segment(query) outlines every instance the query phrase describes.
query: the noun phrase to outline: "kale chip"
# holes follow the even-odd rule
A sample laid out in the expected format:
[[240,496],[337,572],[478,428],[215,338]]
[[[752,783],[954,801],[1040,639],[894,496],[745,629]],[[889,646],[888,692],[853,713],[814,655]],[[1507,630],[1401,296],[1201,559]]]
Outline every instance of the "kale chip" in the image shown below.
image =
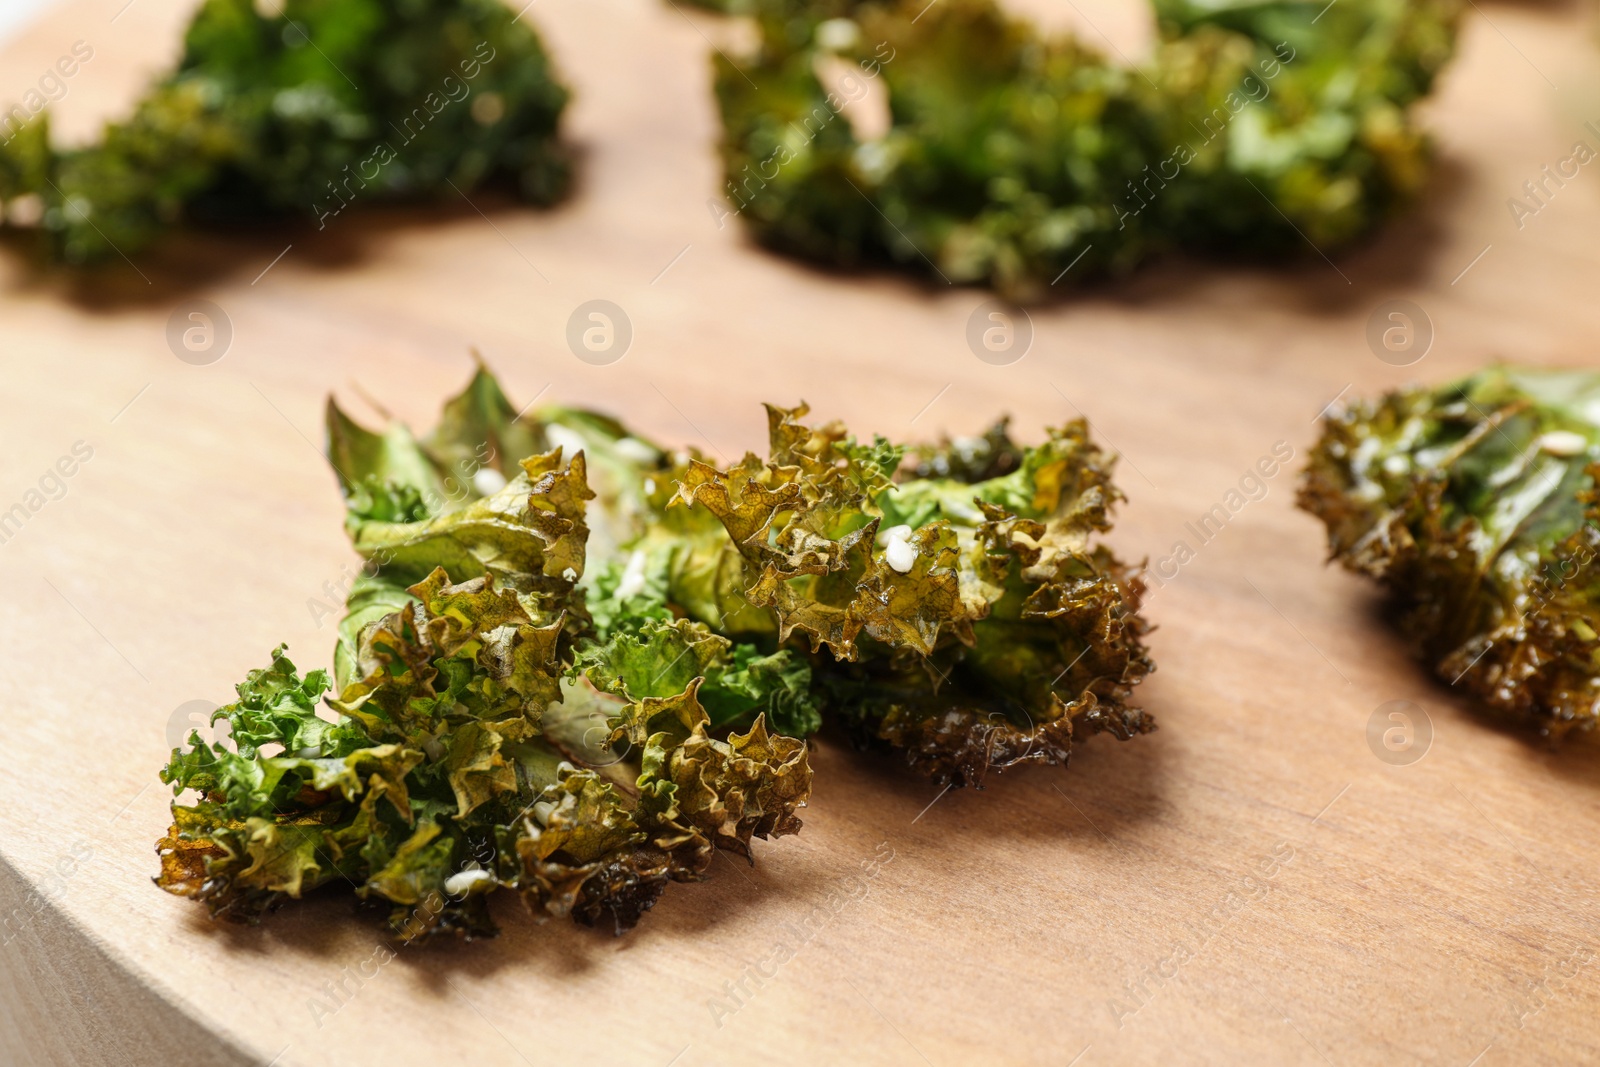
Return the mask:
[[1600,719],[1600,508],[1596,486],[1600,457],[1600,374],[1498,367],[1443,386],[1395,391],[1375,401],[1359,401],[1327,417],[1300,487],[1299,504],[1326,524],[1332,559],[1383,584],[1403,637],[1444,682],[1462,686],[1501,716],[1553,739],[1593,730]]
[[[480,444],[494,440],[518,449],[561,447],[582,460],[595,496],[584,512],[588,566],[580,568],[583,624],[573,623],[575,671],[597,689],[633,699],[668,696],[698,678],[698,697],[716,728],[746,728],[759,716],[784,735],[808,736],[830,717],[861,744],[893,750],[940,783],[980,785],[989,771],[1024,762],[1065,763],[1073,741],[1104,731],[1126,738],[1153,728],[1153,719],[1129,703],[1132,688],[1153,668],[1143,644],[1142,580],[1099,539],[1121,494],[1110,479],[1113,460],[1092,443],[1082,419],[1055,430],[1037,447],[1019,447],[1001,422],[981,437],[907,449],[881,439],[859,444],[839,424],[803,424],[806,408],[768,407],[770,450],[720,469],[691,449],[671,452],[601,415],[548,407],[521,419],[481,368],[464,394],[452,401],[424,451],[400,425],[373,434],[330,409],[331,450],[345,472],[372,471],[348,487],[352,540],[377,572],[352,595],[352,621],[378,609],[363,606],[388,575],[410,582],[438,564],[457,581],[491,572],[515,588],[533,590],[552,580],[559,564],[531,565],[502,543],[502,530],[521,531],[530,521],[508,512],[500,484],[507,454]],[[432,503],[392,523],[388,501],[408,477]],[[455,454],[475,456],[435,483],[441,435],[481,443],[451,446]],[[542,535],[563,545],[563,527]]]
[[42,252],[72,265],[134,254],[175,224],[230,225],[270,218],[303,218],[322,228],[352,204],[455,198],[487,184],[509,187],[534,204],[553,203],[567,188],[570,163],[557,135],[567,97],[534,30],[495,0],[285,0],[277,14],[262,14],[253,0],[205,0],[188,29],[177,70],[153,86],[127,119],[107,125],[99,144],[62,150],[51,147],[47,114],[19,125],[14,117],[0,117],[0,201],[9,220],[36,218]]
[[[1451,55],[1460,0],[1348,0],[1332,6],[1295,0],[1210,3],[1164,0],[1156,5],[1161,38],[1152,56],[1133,70],[1112,62],[1068,35],[1049,38],[985,0],[746,0],[723,9],[755,17],[760,45],[749,60],[715,60],[729,211],[742,217],[758,241],[780,251],[845,268],[888,263],[947,282],[985,284],[1016,301],[1038,300],[1055,286],[1128,271],[1157,252],[1278,256],[1339,248],[1366,233],[1420,189],[1427,173],[1426,142],[1409,111]],[[875,88],[887,101],[886,131],[857,120]]]
[[[335,654],[334,677],[316,670],[301,678],[280,649],[239,687],[239,700],[214,714],[230,723],[229,741],[206,745],[196,732],[173,755],[161,779],[199,799],[173,805],[173,827],[160,843],[162,888],[201,901],[217,917],[246,922],[321,885],[346,883],[360,899],[387,906],[391,931],[404,941],[446,931],[470,937],[493,934],[486,897],[501,887],[517,891],[535,914],[628,930],[671,882],[702,879],[718,848],[748,857],[750,840],[794,833],[811,784],[805,742],[768,731],[765,712],[804,702],[807,678],[784,665],[706,654],[687,659],[641,619],[603,643],[585,607],[587,468],[582,451],[564,460],[561,445],[516,460],[501,449],[537,448],[547,437],[517,420],[492,380],[481,373],[423,442],[396,425],[381,435],[364,432],[330,404],[330,455],[346,490],[351,537],[367,563],[351,591]],[[332,687],[335,722],[318,714],[317,700]]]
[[1055,430],[1037,447],[1017,446],[1001,421],[984,436],[906,450],[881,438],[860,444],[837,424],[805,425],[806,409],[769,407],[770,452],[720,469],[692,451],[667,452],[604,415],[557,406],[520,414],[483,367],[425,437],[396,422],[372,432],[328,404],[329,459],[346,499],[346,529],[364,564],[348,595],[331,672],[299,674],[280,648],[213,717],[228,720],[229,738],[208,745],[194,732],[160,774],[174,789],[173,826],[159,845],[162,888],[203,902],[214,916],[245,922],[321,886],[347,884],[358,898],[387,908],[396,937],[493,934],[486,898],[501,887],[518,892],[536,914],[629,929],[670,882],[703,878],[717,848],[748,857],[751,839],[796,833],[811,784],[805,739],[831,718],[857,743],[894,752],[939,784],[981,786],[987,774],[1025,763],[1066,764],[1074,743],[1102,731],[1125,740],[1155,725],[1129,698],[1153,666],[1143,645],[1142,580],[1100,541],[1120,494],[1082,419]]

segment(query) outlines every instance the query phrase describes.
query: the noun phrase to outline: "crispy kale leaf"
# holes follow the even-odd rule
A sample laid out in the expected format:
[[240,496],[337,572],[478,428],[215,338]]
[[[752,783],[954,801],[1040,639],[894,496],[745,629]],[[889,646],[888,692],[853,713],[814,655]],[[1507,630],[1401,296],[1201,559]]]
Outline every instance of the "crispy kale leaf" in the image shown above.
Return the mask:
[[361,899],[388,906],[391,932],[407,941],[445,930],[473,937],[493,934],[485,897],[499,886],[517,890],[536,914],[629,929],[670,882],[702,878],[717,847],[748,855],[750,838],[794,833],[811,782],[803,741],[768,733],[760,716],[746,733],[715,737],[692,682],[680,693],[625,703],[565,682],[559,640],[563,619],[540,626],[523,608],[521,598],[488,576],[453,585],[440,569],[408,590],[414,601],[366,629],[359,652],[356,677],[330,705],[343,718],[333,724],[316,715],[316,700],[329,683],[322,671],[301,680],[279,649],[269,670],[254,672],[239,689],[240,700],[216,713],[240,731],[237,750],[192,736],[161,773],[164,782],[202,794],[193,805],[173,804],[174,825],[160,845],[163,889],[204,902],[213,915],[244,922],[324,884],[347,882]]
[[[724,122],[723,152],[729,201],[764,245],[842,267],[885,262],[1022,295],[1057,276],[1073,257],[1090,248],[1077,268],[1084,276],[1127,267],[1142,254],[1144,225],[1134,218],[1130,233],[1114,207],[1158,147],[1156,124],[1140,108],[1131,84],[1136,74],[1116,68],[1071,39],[1044,42],[986,0],[952,0],[926,10],[916,4],[814,5],[798,15],[783,5],[762,6],[760,54],[741,69],[719,58],[716,85]],[[873,82],[887,92],[892,125],[882,138],[860,139],[840,109]],[[825,63],[848,70],[824,83]],[[851,8],[849,21],[830,9]]]
[[691,451],[668,453],[601,415],[555,407],[524,419],[482,367],[429,435],[419,438],[399,424],[372,433],[329,404],[329,454],[346,497],[348,533],[367,566],[350,591],[331,678],[317,670],[301,678],[280,650],[216,716],[229,720],[230,741],[176,748],[161,778],[193,801],[174,804],[158,884],[241,922],[324,885],[347,883],[361,899],[388,908],[391,931],[407,941],[445,930],[472,937],[493,933],[486,897],[500,886],[516,890],[537,914],[630,928],[670,882],[701,878],[718,848],[748,856],[751,838],[795,833],[811,785],[804,738],[830,714],[858,742],[893,749],[941,784],[981,785],[987,773],[1025,762],[1065,764],[1074,742],[1101,731],[1125,739],[1155,726],[1129,699],[1148,671],[1138,576],[1099,541],[1119,494],[1081,419],[1028,449],[1012,442],[1002,421],[985,435],[908,451],[881,438],[860,444],[836,424],[804,425],[805,408],[769,408],[770,452],[721,470]]
[[286,0],[279,14],[264,14],[252,0],[206,0],[190,25],[178,69],[152,87],[127,119],[110,124],[94,146],[57,151],[50,146],[46,114],[28,121],[0,149],[0,204],[27,196],[43,208],[40,233],[45,254],[77,264],[134,253],[175,223],[225,224],[288,216],[316,220],[320,229],[351,204],[451,196],[490,183],[508,186],[533,203],[551,203],[566,189],[569,163],[556,135],[568,92],[556,81],[538,35],[497,0],[408,0],[398,4],[365,0]]
[[1154,216],[1148,224],[1185,250],[1274,255],[1341,247],[1364,235],[1421,192],[1428,175],[1427,140],[1410,107],[1430,93],[1435,78],[1453,54],[1461,0],[1348,0],[1332,7],[1289,0],[1155,0],[1162,40],[1147,70],[1159,90],[1154,96],[1166,152],[1154,162],[1155,182],[1142,177],[1126,207]]
[[1151,717],[1128,704],[1132,688],[1153,668],[1141,641],[1147,627],[1137,612],[1142,583],[1094,536],[1109,528],[1109,508],[1120,496],[1110,480],[1110,460],[1091,444],[1082,420],[1052,432],[1045,444],[1022,451],[1002,435],[935,451],[948,467],[951,453],[998,455],[1011,472],[975,481],[916,475],[926,459],[904,467],[902,450],[881,439],[858,444],[836,423],[812,430],[799,422],[804,409],[769,408],[770,457],[764,462],[751,455],[725,472],[692,460],[680,481],[676,503],[709,510],[723,526],[744,564],[738,581],[749,604],[772,613],[780,641],[807,649],[830,708],[859,740],[900,749],[911,764],[941,783],[981,785],[986,773],[1023,762],[1066,763],[1073,740],[1106,730],[1123,739],[1154,728]]
[[1302,481],[1298,502],[1327,526],[1331,555],[1349,569],[1379,580],[1390,594],[1399,630],[1442,680],[1464,686],[1497,713],[1553,739],[1594,729],[1600,710],[1600,509],[1595,483],[1600,457],[1600,375],[1501,367],[1438,388],[1401,390],[1329,415]]
[[598,688],[634,700],[665,697],[684,691],[692,684],[698,687],[697,696],[709,715],[713,727],[752,721],[761,713],[782,733],[807,736],[821,727],[820,714],[811,690],[812,674],[805,660],[786,648],[767,654],[748,643],[737,644],[713,632],[703,623],[680,618],[653,618],[654,613],[612,628],[604,640],[586,644],[577,660],[585,677]]
[[[190,738],[161,774],[177,793],[194,790],[200,799],[173,806],[174,826],[160,843],[162,888],[204,902],[213,915],[244,921],[325,884],[347,882],[362,899],[388,908],[391,931],[406,941],[446,930],[471,937],[494,933],[485,901],[499,886],[516,890],[536,914],[630,929],[671,881],[699,880],[719,847],[748,857],[750,838],[794,833],[811,784],[804,741],[768,731],[766,711],[802,719],[810,698],[804,664],[732,651],[721,637],[663,630],[644,617],[601,632],[585,611],[587,469],[582,449],[564,463],[561,423],[521,421],[481,369],[432,434],[420,441],[399,425],[373,435],[329,406],[330,453],[346,493],[350,533],[368,566],[352,589],[336,652],[334,722],[316,713],[330,681],[321,670],[300,678],[282,652],[239,687],[239,702],[217,711],[233,727],[233,746]],[[681,641],[704,639],[709,646],[690,656]],[[570,422],[605,429],[604,421],[569,415]]]
[[[1136,70],[1119,66],[1068,36],[1046,39],[987,0],[752,0],[722,6],[731,12],[756,15],[760,45],[750,60],[717,59],[716,85],[723,118],[727,199],[763,245],[843,267],[885,262],[959,283],[989,284],[1014,300],[1038,299],[1071,268],[1071,282],[1123,271],[1167,248],[1226,255],[1304,251],[1304,234],[1322,248],[1360,237],[1420,187],[1426,172],[1425,142],[1407,111],[1451,54],[1459,0],[1347,0],[1326,13],[1318,3],[1161,1],[1157,7],[1163,37],[1153,56]],[[851,118],[875,83],[888,97],[888,132],[866,129]]]
[[[342,680],[360,629],[404,597],[403,586],[440,566],[456,581],[490,572],[523,595],[536,617],[567,609],[572,618],[566,634],[578,646],[578,671],[605,692],[657,698],[676,695],[700,678],[699,697],[715,728],[752,726],[759,715],[784,734],[808,735],[819,725],[808,664],[794,653],[730,640],[667,611],[663,587],[645,596],[646,539],[691,571],[694,522],[684,523],[676,512],[658,522],[672,487],[668,455],[602,415],[562,408],[543,408],[534,419],[519,419],[490,375],[480,367],[468,389],[447,404],[439,428],[422,440],[396,422],[380,434],[362,428],[331,403],[328,414],[330,453],[347,495],[347,529],[368,567],[351,594],[337,671]],[[716,553],[726,545],[722,528],[708,515],[700,514],[698,539]],[[522,473],[505,483],[502,472],[518,469],[513,448],[555,448],[519,463]],[[576,591],[590,551],[597,553],[602,571]],[[563,449],[572,452],[571,472],[556,470]]]
[[[1130,704],[1131,688],[1153,668],[1144,649],[1139,577],[1098,540],[1120,495],[1110,480],[1111,460],[1089,441],[1084,422],[1069,424],[1032,449],[1012,442],[1003,421],[981,436],[907,450],[882,439],[859,444],[838,423],[812,428],[801,422],[806,410],[768,407],[770,451],[720,470],[692,451],[670,453],[600,416],[553,407],[530,416],[527,440],[581,450],[598,478],[585,520],[609,546],[590,555],[564,605],[572,619],[574,675],[596,691],[632,702],[683,693],[692,682],[714,728],[749,729],[759,716],[784,735],[809,736],[830,713],[858,742],[901,750],[912,764],[942,783],[981,784],[988,771],[1024,762],[1064,763],[1073,741],[1104,730],[1125,738],[1152,728],[1153,720]],[[466,525],[488,502],[468,495],[398,526],[370,518],[370,500],[406,495],[405,482],[426,483],[436,449],[395,426],[381,436],[356,428],[335,409],[329,415],[335,455],[346,454],[352,539],[378,570],[351,595],[353,620],[399,563],[375,552],[376,545],[419,545],[411,564],[441,565],[458,581],[481,571],[432,531]],[[502,414],[471,431],[480,438],[512,412],[502,398],[481,406]],[[499,395],[481,368],[468,394]],[[530,588],[517,567],[497,575],[518,590]],[[499,546],[494,566],[519,554]]]

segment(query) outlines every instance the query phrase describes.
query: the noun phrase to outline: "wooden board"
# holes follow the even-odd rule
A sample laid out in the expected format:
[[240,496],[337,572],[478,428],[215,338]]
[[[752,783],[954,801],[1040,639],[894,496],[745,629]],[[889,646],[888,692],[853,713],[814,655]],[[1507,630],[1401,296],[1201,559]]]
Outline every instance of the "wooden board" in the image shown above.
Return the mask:
[[[1320,527],[1292,507],[1295,460],[1203,545],[1187,530],[1279,443],[1303,455],[1319,411],[1337,395],[1459,375],[1492,359],[1594,364],[1600,175],[1586,168],[1519,229],[1505,203],[1600,118],[1590,20],[1578,5],[1484,3],[1468,17],[1460,57],[1428,110],[1441,149],[1436,183],[1416,210],[1363,249],[1274,271],[1171,264],[1034,314],[1033,349],[1008,367],[976,360],[964,332],[984,293],[817,272],[762,253],[707,210],[719,187],[707,55],[720,24],[654,0],[541,0],[531,9],[577,93],[569,127],[584,156],[574,200],[546,214],[486,202],[442,211],[349,214],[328,228],[186,243],[160,266],[87,292],[0,261],[5,413],[0,422],[0,511],[21,500],[80,441],[94,453],[0,550],[0,707],[6,766],[0,777],[0,1060],[21,1064],[540,1064],[560,1058],[605,1064],[1480,1064],[1594,1063],[1600,780],[1593,750],[1552,753],[1493,726],[1417,668],[1380,623],[1369,587],[1324,565]],[[361,388],[418,426],[468,375],[476,345],[515,395],[607,407],[654,435],[729,456],[763,442],[762,400],[808,400],[819,415],[899,437],[973,431],[1004,409],[1024,434],[1082,411],[1125,457],[1117,547],[1158,567],[1180,539],[1197,551],[1150,600],[1159,672],[1140,690],[1161,731],[1125,745],[1096,738],[1069,769],[1011,773],[984,790],[947,793],[825,743],[803,834],[760,849],[754,870],[719,860],[708,884],[675,888],[628,938],[530,921],[509,901],[498,941],[409,948],[377,967],[378,932],[334,899],[288,908],[259,929],[221,928],[149,884],[168,800],[154,780],[175,711],[192,700],[218,702],[283,639],[304,667],[327,662],[333,631],[313,608],[354,566],[318,443],[323,396]],[[15,96],[79,39],[96,48],[59,106],[63,134],[80,138],[171,58],[188,3],[67,0],[5,48],[0,96]],[[1375,359],[1364,338],[1374,308],[1399,297],[1423,306],[1437,334],[1425,360],[1400,369]],[[596,297],[624,306],[635,330],[627,357],[607,367],[579,362],[563,341],[572,309]],[[234,332],[226,358],[205,367],[178,361],[164,339],[169,315],[195,298],[223,307]],[[1379,760],[1366,737],[1373,712],[1393,700],[1415,701],[1432,725],[1431,747],[1410,766]],[[1061,20],[1143,34],[1137,11],[1036,2]],[[858,878],[864,859],[893,854],[871,879]]]

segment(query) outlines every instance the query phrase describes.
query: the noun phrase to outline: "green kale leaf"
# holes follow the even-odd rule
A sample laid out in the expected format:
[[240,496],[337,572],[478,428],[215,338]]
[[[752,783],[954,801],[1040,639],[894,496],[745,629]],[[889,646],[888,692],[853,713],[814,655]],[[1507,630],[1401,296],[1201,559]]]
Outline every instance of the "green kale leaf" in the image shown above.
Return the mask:
[[489,184],[510,187],[531,203],[549,204],[568,186],[569,159],[557,136],[567,97],[534,30],[497,0],[409,0],[397,4],[362,0],[286,0],[276,14],[264,14],[254,0],[206,0],[190,23],[177,69],[153,86],[127,119],[108,124],[98,144],[59,151],[50,145],[47,114],[27,122],[0,146],[0,203],[30,197],[39,207],[41,248],[46,255],[78,265],[133,254],[174,224],[227,225],[273,217],[301,217],[324,227],[350,204],[452,198]]
[[[531,414],[529,438],[582,450],[605,475],[585,521],[606,531],[606,551],[589,556],[574,589],[559,599],[574,620],[574,678],[628,702],[672,696],[693,684],[714,728],[747,729],[759,715],[782,733],[806,737],[831,717],[858,743],[893,749],[940,783],[981,784],[988,772],[1021,763],[1065,763],[1073,741],[1103,731],[1125,739],[1153,728],[1153,719],[1130,703],[1132,688],[1153,668],[1143,643],[1140,577],[1099,540],[1121,495],[1111,481],[1112,460],[1091,443],[1083,421],[1062,427],[1033,449],[1015,444],[1003,420],[980,437],[907,448],[880,438],[858,443],[840,424],[805,425],[806,408],[768,407],[769,455],[748,455],[723,471],[691,449],[672,452],[632,434],[614,420],[562,407]],[[477,573],[443,552],[425,547],[418,561],[442,565],[458,581]],[[449,523],[474,505],[459,505],[428,521]],[[355,543],[363,545],[362,522],[352,509]]]
[[[204,745],[195,734],[161,774],[177,791],[196,790],[198,801],[173,805],[173,827],[159,845],[162,889],[203,902],[213,916],[247,922],[320,886],[344,881],[360,899],[388,907],[390,932],[406,942],[443,931],[469,937],[493,935],[486,897],[501,886],[517,891],[536,915],[629,929],[670,882],[702,879],[718,847],[748,856],[750,838],[794,833],[811,783],[804,742],[768,733],[760,715],[746,733],[714,737],[692,681],[681,693],[624,703],[561,681],[570,663],[560,660],[562,619],[541,626],[522,608],[522,599],[487,575],[454,585],[440,569],[410,589],[410,603],[364,630],[357,660],[359,677],[328,703],[342,718],[333,724],[316,715],[314,700],[328,685],[321,671],[301,680],[279,650],[269,671],[255,671],[239,689],[240,701],[218,711],[249,743]],[[284,745],[318,739],[314,745],[269,756],[257,743],[268,736]]]
[[1443,681],[1466,688],[1495,712],[1552,739],[1593,730],[1600,718],[1595,694],[1600,685],[1600,506],[1600,374],[1498,367],[1443,386],[1395,391],[1375,401],[1360,401],[1327,416],[1301,485],[1298,504],[1324,522],[1333,559],[1380,582],[1390,595],[1397,625],[1415,651]]
[[158,884],[242,922],[319,887],[346,882],[359,899],[387,908],[395,936],[490,935],[489,894],[512,888],[537,914],[630,928],[670,882],[701,879],[718,848],[749,856],[751,838],[795,833],[811,782],[805,739],[830,719],[859,744],[891,750],[942,785],[981,785],[989,773],[1024,763],[1065,764],[1075,743],[1102,731],[1125,740],[1155,727],[1130,696],[1153,666],[1143,645],[1142,580],[1101,541],[1120,494],[1082,419],[1055,430],[1033,448],[1013,443],[1002,421],[981,437],[907,448],[880,438],[858,443],[840,424],[807,425],[807,407],[768,407],[769,451],[720,469],[692,450],[669,452],[597,414],[553,406],[529,415],[514,409],[482,366],[431,433],[420,437],[398,424],[370,432],[329,404],[329,453],[347,502],[347,529],[366,566],[350,590],[333,669],[300,677],[280,648],[216,716],[230,724],[231,738],[208,745],[195,733],[161,774],[188,803],[175,802]]
[[[1426,141],[1410,113],[1453,51],[1460,0],[1348,0],[1335,6],[1290,2],[1160,0],[1156,7],[1162,36],[1152,56],[1132,69],[1115,64],[1070,36],[1047,38],[987,0],[736,0],[711,6],[754,17],[760,41],[752,56],[715,60],[728,202],[761,244],[837,266],[890,264],[951,283],[987,284],[1015,301],[1037,300],[1057,286],[1125,272],[1155,253],[1176,249],[1220,256],[1308,254],[1307,241],[1325,251],[1355,241],[1419,191],[1427,173]],[[886,130],[862,119],[875,87],[887,100]]]
[[1128,703],[1132,689],[1153,667],[1141,641],[1147,627],[1137,611],[1143,583],[1094,536],[1109,529],[1109,507],[1121,496],[1110,480],[1110,459],[1090,443],[1082,420],[1056,431],[1039,447],[1023,450],[998,435],[954,447],[967,454],[986,452],[1012,471],[976,482],[916,475],[927,460],[903,467],[901,450],[881,440],[860,446],[836,423],[813,429],[800,424],[803,408],[768,408],[772,453],[765,463],[751,454],[725,472],[693,462],[680,483],[678,503],[704,507],[719,519],[744,561],[743,592],[749,603],[775,615],[779,641],[806,647],[830,709],[858,740],[900,749],[911,764],[941,783],[981,785],[987,772],[1026,762],[1066,763],[1073,740],[1106,730],[1123,739],[1154,728],[1153,719]]
[[[329,452],[346,495],[348,531],[366,566],[350,592],[335,651],[333,720],[317,713],[329,676],[314,670],[302,680],[279,648],[269,669],[251,673],[234,704],[218,711],[232,729],[231,741],[206,745],[196,733],[170,759],[162,780],[199,799],[173,805],[173,827],[159,845],[162,888],[203,902],[214,916],[247,922],[320,886],[347,882],[359,899],[388,908],[390,931],[405,941],[445,931],[471,937],[493,934],[487,896],[500,887],[516,890],[536,915],[629,929],[671,881],[699,880],[719,847],[748,857],[750,839],[796,833],[811,781],[804,741],[767,730],[768,719],[815,728],[808,667],[786,652],[759,656],[708,633],[667,634],[645,613],[597,626],[585,608],[589,490],[584,447],[562,460],[581,429],[603,440],[595,452],[615,483],[623,455],[643,464],[659,457],[595,416],[554,411],[549,420],[523,420],[482,368],[431,434],[419,439],[399,424],[372,434],[329,404]],[[687,654],[685,641],[711,642],[699,655]],[[626,514],[615,484],[605,502]]]

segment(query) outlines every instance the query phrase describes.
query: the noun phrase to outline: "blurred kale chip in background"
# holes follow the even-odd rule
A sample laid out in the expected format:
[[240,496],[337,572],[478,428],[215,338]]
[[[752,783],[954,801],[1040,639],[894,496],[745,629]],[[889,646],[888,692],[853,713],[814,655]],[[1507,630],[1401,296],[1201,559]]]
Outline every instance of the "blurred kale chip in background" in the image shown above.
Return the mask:
[[450,197],[490,184],[508,187],[533,204],[557,200],[568,186],[569,164],[557,136],[568,92],[557,80],[537,34],[497,0],[285,0],[278,14],[263,15],[250,0],[206,0],[190,25],[178,69],[151,89],[127,119],[107,125],[99,144],[59,151],[50,144],[48,113],[30,117],[20,108],[0,118],[0,192],[9,223],[37,226],[45,255],[78,265],[133,254],[174,224],[222,225],[285,217],[304,218],[324,228],[351,204]]
[[[985,284],[1018,301],[1039,299],[1054,286],[1127,271],[1156,251],[1171,250],[1222,256],[1326,253],[1363,235],[1421,189],[1427,174],[1427,145],[1408,108],[1426,93],[1453,50],[1460,0],[1345,0],[1341,2],[1157,2],[1159,37],[1154,53],[1136,69],[1113,63],[1069,36],[1045,37],[989,0],[729,0],[709,6],[754,17],[761,42],[753,57],[717,60],[716,84],[724,122],[727,213],[741,215],[762,244],[839,267],[893,263],[949,282]],[[877,105],[884,129],[864,120]]]

